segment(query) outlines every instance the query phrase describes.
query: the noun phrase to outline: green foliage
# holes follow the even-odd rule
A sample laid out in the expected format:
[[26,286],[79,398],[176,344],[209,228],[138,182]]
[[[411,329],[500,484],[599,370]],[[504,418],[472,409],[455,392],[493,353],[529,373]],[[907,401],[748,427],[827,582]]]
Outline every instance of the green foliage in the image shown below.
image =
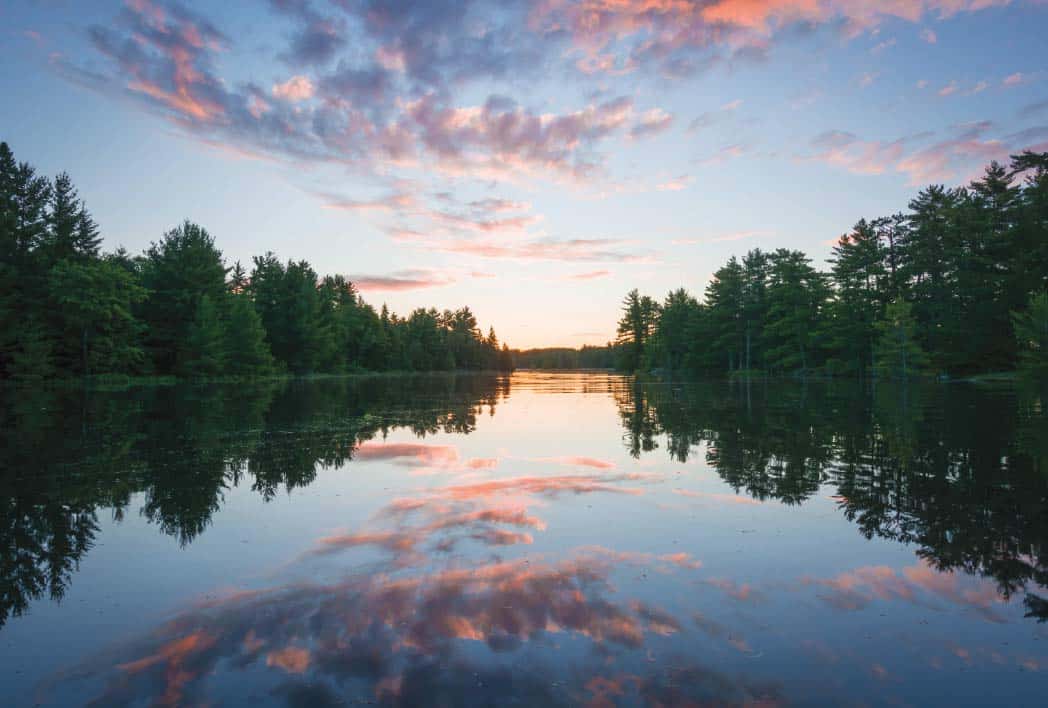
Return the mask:
[[643,336],[635,336],[643,296],[633,290],[627,297],[619,332],[626,369],[660,368],[709,375],[763,372],[775,374],[818,373],[866,377],[870,375],[911,376],[927,370],[962,376],[1013,369],[1021,361],[1029,368],[1037,337],[1005,337],[1014,322],[1025,328],[1035,315],[1031,295],[1048,291],[1048,153],[1027,152],[1012,157],[1010,168],[991,162],[984,175],[966,187],[951,189],[936,184],[919,191],[906,212],[858,223],[835,243],[828,273],[818,272],[802,252],[781,249],[769,254],[754,249],[741,260],[733,257],[713,274],[701,303],[676,290],[655,313],[653,327],[640,326]]
[[650,296],[641,296],[635,288],[628,293],[622,304],[622,316],[618,324],[616,343],[619,347],[621,356],[620,367],[629,371],[636,370],[648,363],[646,347],[655,330],[659,306]]
[[1019,348],[1020,366],[1023,370],[1040,375],[1048,374],[1048,293],[1041,293],[1031,299],[1025,312],[1012,312],[1012,319],[1015,335]]
[[810,261],[802,252],[779,249],[770,258],[769,280],[767,294],[770,304],[765,325],[765,334],[768,344],[766,356],[768,369],[775,372],[806,371],[817,363],[820,321],[829,292],[824,276],[810,266]]
[[216,377],[225,373],[226,355],[226,335],[216,307],[209,296],[205,294],[200,297],[194,318],[187,329],[185,340],[179,348],[176,371],[181,376],[189,378],[199,378]]
[[906,378],[918,376],[926,372],[929,363],[928,358],[918,341],[916,322],[912,312],[912,307],[907,301],[899,300],[888,304],[883,317],[874,325],[878,335],[874,351],[875,369],[879,375],[889,378]]
[[206,230],[187,220],[180,226],[164,234],[160,241],[153,243],[146,252],[141,275],[142,283],[150,294],[137,313],[147,326],[147,344],[157,373],[171,373],[175,369],[180,350],[188,335],[190,326],[197,316],[201,298],[207,296],[211,304],[220,302],[226,291],[225,280],[226,272],[221,253],[215,246],[214,240]]
[[239,378],[249,378],[269,376],[275,372],[273,357],[266,339],[266,334],[260,318],[253,304],[246,295],[240,294],[230,296],[228,308],[228,320],[225,327],[224,338],[224,357],[226,374]]
[[145,299],[145,291],[126,270],[111,260],[62,260],[52,268],[49,275],[50,294],[59,322],[59,355],[67,371],[83,375],[119,372],[137,372],[142,366],[144,354],[139,344],[139,326],[132,314],[133,307]]

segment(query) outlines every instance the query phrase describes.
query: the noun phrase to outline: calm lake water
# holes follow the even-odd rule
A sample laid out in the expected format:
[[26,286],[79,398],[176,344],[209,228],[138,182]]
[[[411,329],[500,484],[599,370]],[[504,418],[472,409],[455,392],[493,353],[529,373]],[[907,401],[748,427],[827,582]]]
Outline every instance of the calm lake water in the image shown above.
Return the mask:
[[1048,433],[1041,393],[1023,385],[860,388],[843,384],[642,383],[606,373],[520,373],[508,376],[373,377],[242,387],[160,388],[118,392],[2,393],[0,533],[0,703],[7,705],[339,705],[366,702],[427,705],[691,705],[1043,705],[1048,684]]

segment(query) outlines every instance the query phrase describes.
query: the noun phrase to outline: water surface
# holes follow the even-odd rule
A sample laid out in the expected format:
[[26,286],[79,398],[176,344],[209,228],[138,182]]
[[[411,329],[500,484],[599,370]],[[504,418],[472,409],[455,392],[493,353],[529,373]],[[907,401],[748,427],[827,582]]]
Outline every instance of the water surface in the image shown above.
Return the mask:
[[510,376],[382,376],[254,386],[154,388],[120,392],[2,392],[1,466],[5,485],[0,517],[0,692],[5,705],[225,705],[464,704],[1037,705],[1048,683],[1048,429],[1039,392],[1026,385],[874,387],[833,384],[644,383],[616,375],[523,373]]

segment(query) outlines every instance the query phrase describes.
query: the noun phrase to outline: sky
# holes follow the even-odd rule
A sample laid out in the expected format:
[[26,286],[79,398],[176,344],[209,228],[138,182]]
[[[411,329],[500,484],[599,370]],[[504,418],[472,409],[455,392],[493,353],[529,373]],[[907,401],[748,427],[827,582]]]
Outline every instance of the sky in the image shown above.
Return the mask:
[[0,139],[44,174],[68,171],[102,229],[106,247],[139,252],[187,218],[208,228],[229,263],[271,251],[284,259],[308,260],[320,274],[348,275],[369,302],[405,314],[415,307],[472,308],[485,331],[490,324],[513,347],[597,345],[613,338],[620,300],[631,287],[660,298],[679,286],[699,294],[723,262],[750,249],[800,248],[822,267],[834,241],[858,220],[900,212],[923,185],[966,183],[988,163],[1026,148],[1048,151],[1048,0],[425,0],[239,0],[229,3],[147,0],[2,0],[0,9]]

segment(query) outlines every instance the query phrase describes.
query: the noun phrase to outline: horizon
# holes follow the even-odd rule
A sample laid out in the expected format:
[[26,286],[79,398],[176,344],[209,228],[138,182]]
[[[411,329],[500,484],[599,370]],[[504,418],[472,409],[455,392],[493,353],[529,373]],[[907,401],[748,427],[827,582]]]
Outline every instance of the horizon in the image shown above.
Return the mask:
[[320,274],[344,274],[371,304],[406,314],[415,307],[469,307],[513,349],[601,345],[614,338],[619,301],[634,286],[659,297],[680,286],[701,295],[711,275],[728,257],[757,247],[803,249],[820,268],[837,238],[859,220],[898,212],[927,183],[965,184],[987,164],[1025,149],[1048,150],[1048,68],[1031,52],[1048,28],[1045,0],[931,0],[883,5],[795,0],[585,4],[586,12],[564,2],[407,4],[395,14],[362,4],[275,0],[249,8],[134,1],[61,8],[20,2],[0,11],[6,27],[0,89],[19,110],[5,112],[0,134],[18,156],[49,176],[68,170],[100,226],[106,251],[122,246],[137,254],[188,217],[213,234],[229,265],[272,250],[280,259],[309,260]]

